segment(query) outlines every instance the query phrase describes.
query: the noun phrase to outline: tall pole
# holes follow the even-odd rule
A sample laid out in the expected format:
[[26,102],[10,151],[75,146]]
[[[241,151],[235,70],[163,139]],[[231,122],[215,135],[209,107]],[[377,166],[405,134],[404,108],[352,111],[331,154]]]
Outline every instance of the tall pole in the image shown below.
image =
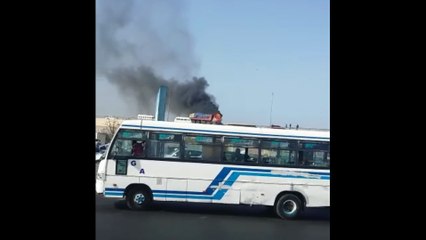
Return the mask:
[[272,114],[273,100],[274,95],[272,91],[271,107],[270,112],[270,126],[272,126]]

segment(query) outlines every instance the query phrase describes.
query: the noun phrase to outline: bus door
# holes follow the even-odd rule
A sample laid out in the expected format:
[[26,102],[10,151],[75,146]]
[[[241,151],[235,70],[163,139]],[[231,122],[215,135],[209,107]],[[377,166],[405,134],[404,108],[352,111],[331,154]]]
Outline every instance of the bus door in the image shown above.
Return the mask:
[[[123,197],[124,189],[126,187],[130,184],[139,182],[139,173],[135,167],[139,161],[138,158],[141,158],[143,153],[143,145],[145,142],[147,133],[139,130],[127,129],[120,129],[113,140],[107,158],[106,169],[105,194],[114,197]],[[136,146],[140,144],[140,149]]]

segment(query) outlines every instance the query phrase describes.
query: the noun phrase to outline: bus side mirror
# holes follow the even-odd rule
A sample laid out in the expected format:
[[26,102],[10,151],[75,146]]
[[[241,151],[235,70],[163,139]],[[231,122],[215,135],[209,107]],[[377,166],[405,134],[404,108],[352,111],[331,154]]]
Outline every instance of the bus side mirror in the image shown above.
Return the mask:
[[101,154],[99,153],[96,154],[96,159],[94,160],[99,161],[100,161],[104,159],[105,157],[106,152],[105,154],[105,152]]

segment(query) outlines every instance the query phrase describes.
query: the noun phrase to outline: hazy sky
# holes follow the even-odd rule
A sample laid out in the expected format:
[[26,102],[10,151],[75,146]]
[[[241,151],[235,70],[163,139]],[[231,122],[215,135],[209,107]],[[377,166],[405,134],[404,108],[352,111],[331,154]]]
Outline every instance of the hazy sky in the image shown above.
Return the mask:
[[[329,0],[215,0],[189,0],[185,1],[163,0],[140,0],[130,1],[98,0],[97,5],[97,52],[96,115],[134,116],[151,108],[137,100],[138,88],[144,88],[144,83],[126,88],[119,78],[109,82],[103,73],[118,67],[127,67],[136,68],[142,65],[147,66],[161,79],[173,79],[179,82],[189,81],[193,77],[204,77],[209,85],[206,89],[207,93],[213,96],[222,113],[224,123],[250,123],[262,125],[269,125],[272,102],[272,124],[283,125],[287,123],[298,124],[302,127],[329,128],[330,98],[329,83],[330,41]],[[153,93],[153,97],[157,92],[146,88]]]

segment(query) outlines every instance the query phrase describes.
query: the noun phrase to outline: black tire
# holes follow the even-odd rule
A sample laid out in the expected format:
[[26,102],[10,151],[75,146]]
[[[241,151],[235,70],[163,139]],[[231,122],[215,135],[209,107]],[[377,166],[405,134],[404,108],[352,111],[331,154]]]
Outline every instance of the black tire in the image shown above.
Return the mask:
[[130,189],[126,195],[126,203],[129,209],[134,210],[147,210],[152,202],[152,195],[150,191],[145,188],[139,187],[134,188]]
[[296,219],[300,214],[302,212],[303,208],[302,200],[300,198],[293,194],[284,194],[279,198],[274,207],[275,211],[275,212],[280,218],[290,220]]

